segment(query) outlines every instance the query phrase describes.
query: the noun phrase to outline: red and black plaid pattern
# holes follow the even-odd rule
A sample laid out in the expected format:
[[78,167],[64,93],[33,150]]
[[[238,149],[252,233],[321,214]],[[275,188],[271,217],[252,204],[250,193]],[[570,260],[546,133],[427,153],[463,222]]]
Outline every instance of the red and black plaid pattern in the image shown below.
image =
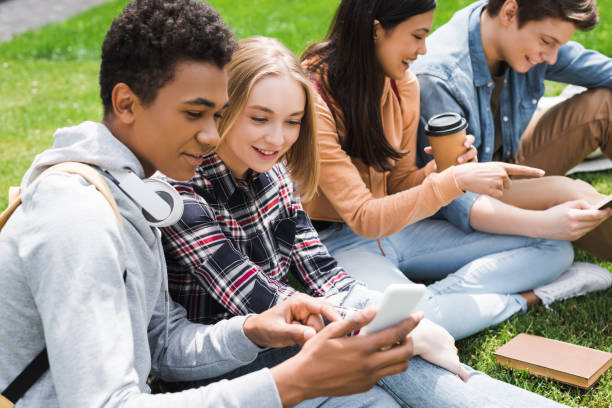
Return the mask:
[[193,179],[185,183],[169,180],[184,199],[184,213],[180,223],[162,230],[164,248],[168,266],[170,296],[187,309],[189,319],[195,322],[212,323],[231,316],[263,312],[296,292],[288,283],[287,278],[290,272],[300,281],[307,293],[313,296],[329,296],[349,289],[357,282],[340,267],[322,244],[301,204],[285,166],[279,163],[266,173],[248,172],[245,180],[237,180],[216,153],[206,157]]

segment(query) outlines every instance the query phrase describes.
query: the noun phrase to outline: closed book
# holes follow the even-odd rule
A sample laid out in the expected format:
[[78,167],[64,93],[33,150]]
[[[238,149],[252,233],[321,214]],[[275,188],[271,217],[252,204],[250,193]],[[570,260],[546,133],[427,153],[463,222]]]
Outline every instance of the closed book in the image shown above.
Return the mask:
[[518,369],[525,369],[533,374],[554,379],[558,381],[585,389],[591,388],[597,381],[612,365],[612,353],[533,335],[521,333],[494,352],[499,363]]

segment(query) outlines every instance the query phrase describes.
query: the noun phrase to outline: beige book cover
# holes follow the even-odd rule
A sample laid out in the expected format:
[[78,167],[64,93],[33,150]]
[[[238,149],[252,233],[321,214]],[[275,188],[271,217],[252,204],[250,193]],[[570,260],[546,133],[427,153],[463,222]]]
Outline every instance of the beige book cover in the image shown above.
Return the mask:
[[612,365],[612,353],[533,335],[523,333],[518,335],[497,350],[495,354],[498,362],[519,369],[525,369],[533,374],[555,379],[561,382],[586,389],[591,388],[597,381]]

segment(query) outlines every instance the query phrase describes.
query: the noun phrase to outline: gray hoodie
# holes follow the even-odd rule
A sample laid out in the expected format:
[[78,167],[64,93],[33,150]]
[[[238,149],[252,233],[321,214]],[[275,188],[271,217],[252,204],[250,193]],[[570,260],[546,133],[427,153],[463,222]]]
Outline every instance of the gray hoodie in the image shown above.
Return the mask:
[[[149,226],[142,215],[139,206],[133,202],[112,183],[108,182],[123,219],[123,228],[118,222],[109,204],[95,188],[78,175],[53,174],[30,190],[25,187],[48,166],[65,161],[80,161],[111,170],[130,169],[142,178],[145,174],[136,156],[100,123],[86,122],[78,126],[57,130],[53,148],[37,156],[22,182],[23,201],[0,234],[0,390],[5,388],[46,345],[51,369],[21,398],[16,407],[221,407],[273,407],[282,405],[269,370],[264,369],[240,378],[174,394],[151,395],[146,381],[150,372],[170,381],[184,381],[214,377],[254,360],[260,350],[243,334],[242,326],[245,317],[238,317],[210,326],[193,324],[186,320],[184,310],[167,296],[166,269],[158,230]],[[123,280],[123,272],[127,270],[127,281]]]

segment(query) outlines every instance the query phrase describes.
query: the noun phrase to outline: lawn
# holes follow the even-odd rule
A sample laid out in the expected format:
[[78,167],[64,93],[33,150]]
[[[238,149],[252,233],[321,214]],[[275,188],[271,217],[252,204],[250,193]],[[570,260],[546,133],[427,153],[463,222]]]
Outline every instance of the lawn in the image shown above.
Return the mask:
[[[84,120],[99,120],[101,116],[97,75],[101,42],[112,19],[126,4],[126,0],[117,0],[94,8],[71,19],[20,35],[9,42],[0,44],[0,146],[0,209],[6,206],[8,185],[16,185],[36,154],[51,146],[55,128],[76,124]],[[493,350],[520,332],[536,334],[612,352],[612,329],[610,315],[612,308],[612,289],[602,293],[557,303],[551,310],[538,307],[458,343],[462,361],[495,377],[572,406],[610,407],[612,399],[612,373],[608,372],[592,390],[584,391],[501,367],[494,362]],[[283,0],[216,0],[211,2],[219,10],[240,38],[257,34],[277,37],[298,55],[309,44],[323,37],[338,0]],[[612,0],[599,0],[602,22],[593,32],[576,34],[575,39],[607,55],[612,55]],[[604,193],[612,193],[612,171],[579,175]],[[436,15],[435,26],[448,20],[454,11],[470,2],[465,0],[442,0]],[[597,262],[612,270],[612,264],[602,262],[578,251],[576,259]],[[558,84],[549,84],[549,95],[562,89]]]

